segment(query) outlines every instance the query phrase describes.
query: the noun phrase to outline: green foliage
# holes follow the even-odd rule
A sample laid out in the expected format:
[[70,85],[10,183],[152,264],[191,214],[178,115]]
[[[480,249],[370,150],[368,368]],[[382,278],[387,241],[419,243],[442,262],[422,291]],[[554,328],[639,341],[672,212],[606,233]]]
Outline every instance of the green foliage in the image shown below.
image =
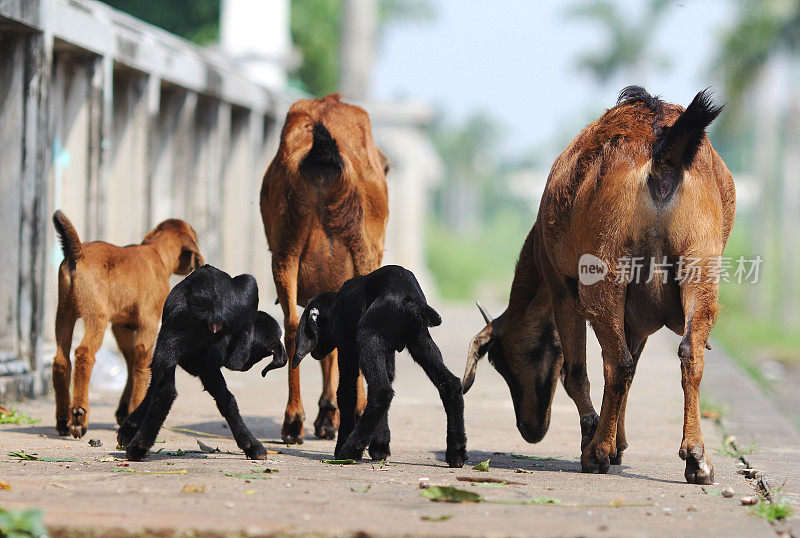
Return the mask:
[[473,301],[480,295],[482,300],[502,301],[506,298],[511,286],[515,266],[522,244],[533,223],[533,218],[511,209],[505,209],[484,222],[479,230],[466,236],[439,222],[430,222],[426,235],[428,264],[435,278],[438,290],[444,298]]
[[429,499],[435,502],[468,503],[478,503],[484,500],[480,494],[447,486],[431,486],[431,487],[420,490],[420,495]]
[[[339,48],[342,20],[342,0],[291,0],[291,31],[292,41],[301,54],[302,62],[293,75],[292,84],[316,97],[337,92],[339,87],[340,60],[339,55]],[[378,0],[378,36],[392,25],[403,22],[421,22],[429,20],[434,17],[434,10],[428,0]]]
[[752,513],[757,516],[772,522],[786,518],[791,517],[794,511],[792,506],[788,501],[782,500],[775,501],[763,501],[752,508]]
[[216,41],[219,35],[220,0],[102,0],[107,4],[113,7],[198,44],[206,44]]
[[49,530],[44,526],[42,511],[37,509],[27,510],[8,510],[0,507],[0,536],[10,538],[29,538],[50,537]]
[[724,78],[727,96],[730,100],[738,102],[744,93],[755,80],[758,73],[770,57],[784,50],[797,51],[800,46],[800,3],[783,0],[737,0],[740,8],[738,19],[724,34],[721,41],[721,50],[714,64]]
[[668,67],[668,61],[664,56],[650,51],[648,46],[652,41],[653,29],[658,25],[671,0],[651,0],[647,6],[644,16],[641,20],[631,22],[629,10],[631,6],[610,0],[584,0],[570,6],[565,13],[569,19],[581,19],[597,23],[607,32],[607,47],[586,52],[578,60],[579,67],[588,71],[601,82],[608,82],[613,76],[630,69],[638,69],[653,65],[662,68]]
[[488,472],[490,467],[489,464],[490,464],[490,460],[486,460],[482,462],[481,462],[473,467],[474,470],[485,472]]
[[15,407],[8,411],[0,411],[0,424],[34,424],[40,422],[40,419],[33,419],[26,414],[18,411]]
[[317,96],[337,92],[339,77],[339,48],[342,7],[342,0],[291,0],[291,34],[293,43],[302,55],[302,62],[295,72],[293,83],[305,91]]

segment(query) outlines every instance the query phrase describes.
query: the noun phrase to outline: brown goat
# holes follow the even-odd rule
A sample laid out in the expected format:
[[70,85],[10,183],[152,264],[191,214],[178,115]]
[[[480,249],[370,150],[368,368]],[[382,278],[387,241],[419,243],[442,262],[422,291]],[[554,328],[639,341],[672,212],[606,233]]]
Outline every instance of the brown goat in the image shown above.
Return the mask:
[[[631,86],[621,92],[618,104],[581,132],[555,162],[547,183],[536,222],[525,242],[516,269],[507,310],[494,321],[486,315],[487,325],[472,341],[463,384],[465,393],[473,383],[477,361],[488,351],[491,364],[505,377],[514,401],[518,429],[528,442],[539,442],[548,430],[552,400],[559,372],[565,388],[578,407],[582,434],[582,471],[607,473],[610,464],[618,464],[627,445],[624,424],[627,396],[636,366],[648,336],[664,326],[684,337],[678,349],[685,400],[683,438],[678,455],[686,461],[685,478],[690,483],[712,484],[714,474],[701,437],[698,387],[702,377],[704,349],[718,312],[718,264],[731,230],[735,212],[735,189],[731,174],[706,137],[705,130],[722,109],[714,106],[706,91],[699,93],[686,110],[649,95],[644,89]],[[586,365],[586,324],[589,320],[602,348],[605,381],[603,402],[599,419],[590,399]],[[641,259],[646,280],[626,273],[625,260]],[[697,272],[690,278],[686,260],[690,260]]]
[[[284,313],[285,345],[288,357],[294,354],[294,336],[299,320],[297,305],[304,305],[319,293],[338,290],[344,282],[354,276],[368,274],[381,265],[388,214],[386,175],[389,169],[387,160],[374,144],[369,117],[364,109],[341,102],[339,94],[313,100],[301,100],[293,104],[286,117],[277,154],[266,171],[261,189],[261,213],[269,246],[272,253],[272,267],[278,299]],[[319,414],[315,422],[315,435],[324,438],[333,438],[339,424],[335,399],[338,374],[335,351],[321,361],[323,376],[323,392],[319,401]],[[299,369],[290,369],[288,401],[281,436],[286,443],[301,443],[304,436],[304,411],[300,394]],[[359,410],[364,406],[363,384],[359,381]]]
[[[170,274],[186,275],[205,262],[198,249],[196,233],[185,221],[172,218],[161,223],[144,237],[142,244],[121,247],[100,241],[81,243],[75,228],[61,211],[55,211],[53,221],[65,255],[58,272],[58,303],[55,324],[57,349],[53,365],[53,380],[56,404],[56,429],[61,436],[71,434],[77,438],[83,437],[88,427],[88,386],[97,351],[102,343],[107,324],[112,323],[112,332],[127,364],[128,378],[116,412],[116,421],[120,426],[145,396],[150,376],[150,361],[164,302],[170,290],[169,280]],[[75,365],[73,395],[70,400],[71,363],[70,352],[74,327],[78,318],[84,318],[85,330],[81,343],[75,350]]]

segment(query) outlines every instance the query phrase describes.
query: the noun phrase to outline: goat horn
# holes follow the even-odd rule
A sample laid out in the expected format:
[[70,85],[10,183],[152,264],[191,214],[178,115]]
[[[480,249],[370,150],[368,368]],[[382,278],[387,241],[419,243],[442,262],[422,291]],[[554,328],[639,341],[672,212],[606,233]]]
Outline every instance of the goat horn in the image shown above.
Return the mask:
[[478,362],[488,350],[487,344],[491,343],[493,327],[490,322],[486,327],[473,338],[470,345],[464,376],[462,382],[462,393],[466,393],[471,387],[474,381]]
[[493,319],[484,306],[478,301],[476,301],[476,305],[478,308],[484,319],[487,324],[488,325],[492,323]]

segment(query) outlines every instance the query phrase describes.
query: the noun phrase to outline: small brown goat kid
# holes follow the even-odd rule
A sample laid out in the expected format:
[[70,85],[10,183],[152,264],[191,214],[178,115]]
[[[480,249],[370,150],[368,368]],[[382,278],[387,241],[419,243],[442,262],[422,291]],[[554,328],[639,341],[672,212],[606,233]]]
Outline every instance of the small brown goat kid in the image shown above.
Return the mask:
[[[56,404],[56,428],[59,434],[81,438],[88,429],[88,388],[96,353],[102,343],[107,324],[111,323],[114,336],[127,364],[128,378],[116,412],[116,421],[120,426],[144,398],[150,377],[150,362],[163,306],[170,289],[169,278],[171,274],[185,275],[205,263],[198,249],[196,233],[189,224],[179,219],[170,219],[163,222],[145,236],[141,244],[121,247],[100,241],[81,243],[73,225],[61,210],[53,214],[54,225],[60,238],[64,255],[58,274],[58,303],[55,324],[57,350],[53,365],[53,380]],[[70,352],[74,327],[78,318],[84,318],[85,331],[82,341],[76,349],[73,394],[70,400],[70,385],[72,370]]]
[[[582,471],[606,473],[611,464],[619,464],[627,443],[624,425],[627,398],[638,360],[649,335],[665,326],[683,337],[678,349],[685,400],[683,434],[679,455],[685,462],[685,479],[690,483],[713,484],[714,472],[704,446],[700,428],[699,389],[708,337],[718,313],[718,279],[720,259],[735,219],[735,190],[732,176],[706,136],[705,129],[722,111],[712,103],[707,91],[699,92],[687,109],[663,101],[632,85],[621,91],[618,103],[580,133],[554,163],[543,195],[537,219],[521,250],[506,312],[494,320],[484,313],[488,325],[472,340],[463,385],[465,393],[473,383],[477,361],[488,352],[490,361],[510,386],[519,431],[528,442],[539,442],[548,430],[552,399],[559,373],[566,390],[578,408],[582,433]],[[589,320],[602,348],[605,384],[599,419],[590,398],[586,366],[586,324]],[[624,260],[641,260],[640,277],[630,271]],[[583,269],[594,266],[594,275]]]
[[[364,109],[341,102],[339,94],[318,99],[297,101],[289,110],[281,135],[280,146],[264,177],[261,192],[261,213],[269,246],[272,253],[272,266],[278,299],[284,313],[285,345],[288,356],[293,356],[295,332],[299,321],[297,305],[305,305],[313,297],[323,292],[338,291],[343,283],[354,276],[368,274],[381,265],[388,214],[388,199],[386,177],[389,168],[387,160],[374,144],[369,117]],[[335,397],[338,374],[335,351],[321,361],[323,376],[323,392],[319,401],[319,414],[315,422],[315,435],[332,439],[339,424]],[[305,433],[303,428],[304,412],[300,394],[299,369],[289,369],[289,395],[281,434],[284,441],[290,443],[302,442]],[[363,383],[359,381],[359,410],[365,406]]]

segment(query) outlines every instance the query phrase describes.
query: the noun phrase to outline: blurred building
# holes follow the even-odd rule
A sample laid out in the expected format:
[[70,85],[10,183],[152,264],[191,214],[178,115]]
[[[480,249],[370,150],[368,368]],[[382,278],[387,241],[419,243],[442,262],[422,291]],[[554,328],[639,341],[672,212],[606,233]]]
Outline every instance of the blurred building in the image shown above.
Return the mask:
[[[0,279],[0,402],[49,391],[56,298],[56,272],[62,256],[49,218],[60,207],[74,223],[82,240],[104,240],[117,244],[136,243],[163,218],[185,218],[198,232],[200,247],[208,262],[235,274],[249,271],[259,280],[263,305],[275,301],[269,257],[259,211],[259,192],[264,171],[275,152],[285,112],[299,94],[285,86],[287,68],[295,61],[289,37],[288,0],[227,0],[223,1],[220,47],[201,48],[93,0],[27,0],[23,2],[0,2],[0,149],[4,165],[0,169],[0,201],[3,211],[0,244],[6,261]],[[427,186],[438,173],[438,161],[423,130],[430,114],[418,106],[366,105],[372,116],[376,140],[396,168],[390,175],[390,219],[386,260],[418,270],[422,267],[422,217]],[[83,329],[79,321],[73,342],[77,345]],[[110,334],[103,348],[115,350]]]

